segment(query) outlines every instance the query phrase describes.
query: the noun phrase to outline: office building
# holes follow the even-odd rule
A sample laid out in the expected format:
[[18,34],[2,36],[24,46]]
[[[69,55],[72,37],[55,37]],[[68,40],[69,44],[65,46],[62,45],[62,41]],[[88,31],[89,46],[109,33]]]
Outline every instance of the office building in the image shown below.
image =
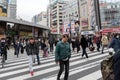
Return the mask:
[[62,30],[63,20],[62,19],[63,13],[63,9],[62,11],[63,7],[64,3],[65,5],[65,0],[50,0],[49,4],[50,2],[49,7],[49,11],[48,15],[50,19],[47,19],[50,21],[48,21],[50,25],[51,30],[51,34],[53,34],[57,35],[61,34]]
[[41,13],[36,15],[32,18],[32,22],[36,23],[34,24],[38,24],[42,25],[47,26],[47,13],[45,12],[41,12]]
[[10,18],[16,19],[16,11],[17,7],[16,9],[17,5],[17,1],[15,0],[8,0],[8,5],[7,16]]

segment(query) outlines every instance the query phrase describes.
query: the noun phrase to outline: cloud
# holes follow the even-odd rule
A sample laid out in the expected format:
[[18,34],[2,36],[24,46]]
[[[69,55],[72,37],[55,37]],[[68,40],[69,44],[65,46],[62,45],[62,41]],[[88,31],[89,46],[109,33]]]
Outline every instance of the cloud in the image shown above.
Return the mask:
[[31,18],[36,14],[40,13],[42,11],[46,11],[47,10],[47,6],[49,2],[49,0],[17,0],[17,16],[18,16],[24,19],[25,20],[31,21]]

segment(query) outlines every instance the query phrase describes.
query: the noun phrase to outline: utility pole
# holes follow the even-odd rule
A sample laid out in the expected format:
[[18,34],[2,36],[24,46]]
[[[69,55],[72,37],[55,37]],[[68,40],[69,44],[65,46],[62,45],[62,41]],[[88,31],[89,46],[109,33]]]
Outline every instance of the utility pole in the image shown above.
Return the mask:
[[70,23],[70,28],[69,32],[70,34],[70,40],[72,38],[71,29],[71,15],[69,15]]
[[[78,6],[78,23],[79,21],[78,26],[79,24],[78,28],[80,32],[80,0],[77,0]],[[77,31],[77,37],[79,35],[79,31],[78,33]]]
[[77,4],[78,2],[78,19],[80,25],[80,0],[78,0]]
[[95,9],[96,19],[96,26],[98,26],[99,30],[102,29],[101,24],[101,20],[100,11],[99,0],[94,0]]

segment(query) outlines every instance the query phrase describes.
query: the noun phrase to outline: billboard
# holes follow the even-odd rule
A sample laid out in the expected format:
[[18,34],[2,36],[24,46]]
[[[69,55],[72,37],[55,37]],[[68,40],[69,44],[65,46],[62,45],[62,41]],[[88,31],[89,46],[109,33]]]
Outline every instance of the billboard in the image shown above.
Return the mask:
[[89,26],[88,19],[89,18],[81,18],[81,26],[84,27],[88,27]]
[[7,0],[0,0],[0,16],[7,16]]
[[71,29],[71,33],[75,33],[75,23],[73,22],[69,23],[71,22],[64,22],[63,27],[62,25],[63,29],[62,27],[63,31],[62,29],[63,33],[62,31],[63,35],[64,33],[69,34],[70,33],[70,29]]

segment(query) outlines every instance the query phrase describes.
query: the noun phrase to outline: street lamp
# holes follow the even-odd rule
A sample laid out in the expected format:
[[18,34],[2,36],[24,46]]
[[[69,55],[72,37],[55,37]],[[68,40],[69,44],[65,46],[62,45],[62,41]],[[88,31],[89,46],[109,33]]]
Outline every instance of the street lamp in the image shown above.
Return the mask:
[[70,40],[72,38],[71,29],[71,17],[69,15],[70,21],[70,25],[69,23],[70,27],[69,32],[70,36]]

